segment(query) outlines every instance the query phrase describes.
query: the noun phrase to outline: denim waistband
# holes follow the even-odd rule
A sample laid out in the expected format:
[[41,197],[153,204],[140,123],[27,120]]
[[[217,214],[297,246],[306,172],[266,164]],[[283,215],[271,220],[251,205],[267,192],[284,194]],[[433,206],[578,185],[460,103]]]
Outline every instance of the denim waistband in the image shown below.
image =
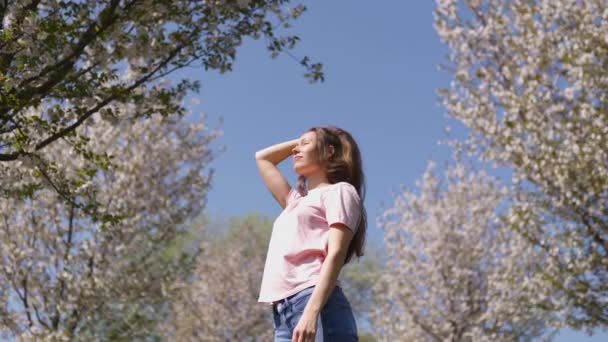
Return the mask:
[[277,305],[287,303],[292,301],[302,296],[307,294],[313,290],[314,290],[315,285],[313,285],[303,289],[296,293],[280,300],[276,301],[272,303],[276,309]]

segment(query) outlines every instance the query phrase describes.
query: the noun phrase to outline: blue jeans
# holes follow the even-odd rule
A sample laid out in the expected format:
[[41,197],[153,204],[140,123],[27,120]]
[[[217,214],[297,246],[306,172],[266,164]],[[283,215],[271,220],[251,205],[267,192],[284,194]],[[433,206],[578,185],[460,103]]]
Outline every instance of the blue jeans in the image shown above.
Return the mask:
[[[318,318],[317,323],[317,330],[315,342],[343,342],[358,341],[357,328],[350,304],[340,287],[336,286],[331,293]],[[275,334],[274,339],[275,342],[291,342],[293,332],[313,291],[314,285],[284,299],[277,303],[273,304],[273,325]]]

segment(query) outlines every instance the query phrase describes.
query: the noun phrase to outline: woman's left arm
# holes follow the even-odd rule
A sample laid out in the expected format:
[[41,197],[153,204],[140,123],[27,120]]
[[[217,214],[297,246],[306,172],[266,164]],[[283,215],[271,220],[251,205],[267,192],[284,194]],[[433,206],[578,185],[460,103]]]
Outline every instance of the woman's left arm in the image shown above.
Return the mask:
[[315,336],[317,319],[319,314],[329,297],[336,284],[338,276],[343,266],[350,242],[354,235],[353,231],[345,225],[341,223],[334,223],[330,228],[328,242],[328,253],[323,263],[321,268],[319,281],[315,287],[299,321],[294,331],[292,340],[296,342],[307,341]]

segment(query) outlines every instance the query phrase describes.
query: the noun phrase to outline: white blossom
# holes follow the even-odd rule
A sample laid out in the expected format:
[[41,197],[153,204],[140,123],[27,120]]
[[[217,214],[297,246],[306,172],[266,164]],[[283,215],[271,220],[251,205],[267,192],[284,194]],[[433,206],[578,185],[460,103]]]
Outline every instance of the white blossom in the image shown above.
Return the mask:
[[[511,226],[535,243],[551,250],[563,251],[547,261],[546,292],[568,293],[576,309],[567,321],[575,327],[589,327],[608,324],[608,307],[599,299],[608,296],[604,284],[608,282],[606,256],[608,249],[608,119],[606,112],[608,77],[606,70],[608,51],[606,43],[608,1],[599,0],[582,1],[568,0],[510,1],[488,0],[473,9],[460,6],[456,0],[439,0],[435,14],[435,27],[440,37],[449,47],[449,65],[455,76],[449,88],[442,91],[444,104],[448,113],[471,129],[464,146],[484,161],[512,167],[514,191],[533,193],[529,196],[520,195],[509,212]],[[577,244],[586,248],[574,250]]]
[[396,196],[394,202],[379,218],[379,226],[383,230],[387,254],[387,269],[374,288],[377,304],[372,307],[372,319],[381,341],[510,341],[522,338],[545,337],[547,326],[555,317],[535,307],[555,300],[546,296],[539,289],[538,269],[543,255],[535,252],[532,245],[520,235],[508,229],[499,215],[499,206],[505,202],[505,188],[482,171],[471,172],[461,163],[446,169],[445,185],[434,173],[435,164],[431,162],[421,181],[417,182],[420,194],[405,189]]
[[[114,319],[117,325],[131,308],[150,309],[161,282],[172,280],[177,269],[170,265],[161,272],[150,267],[148,258],[161,253],[182,230],[184,223],[200,214],[204,207],[211,174],[206,169],[213,157],[208,144],[218,135],[201,123],[188,123],[187,117],[168,120],[159,115],[113,125],[94,115],[94,125],[79,127],[76,134],[96,137],[87,144],[93,153],[110,155],[112,166],[87,175],[85,171],[93,167],[94,161],[72,153],[68,143],[61,141],[35,154],[37,162],[26,169],[15,163],[0,169],[0,175],[22,180],[24,185],[40,183],[42,175],[30,171],[44,169],[52,178],[49,184],[24,198],[3,198],[0,202],[0,303],[10,303],[0,307],[0,332],[18,340],[103,340],[104,336],[99,327]],[[117,221],[92,220],[92,213],[78,203],[98,204],[96,216],[119,215]],[[145,331],[122,331],[123,334],[145,334]],[[121,312],[115,304],[123,304],[125,312]],[[152,279],[161,273],[167,279]]]

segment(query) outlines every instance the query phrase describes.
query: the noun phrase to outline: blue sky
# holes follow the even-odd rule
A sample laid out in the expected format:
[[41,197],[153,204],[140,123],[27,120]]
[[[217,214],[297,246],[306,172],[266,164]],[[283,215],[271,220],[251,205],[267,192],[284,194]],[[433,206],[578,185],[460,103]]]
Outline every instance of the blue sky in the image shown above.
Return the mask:
[[[258,212],[273,217],[281,211],[260,179],[254,160],[255,151],[276,143],[296,138],[312,126],[335,125],[351,132],[361,147],[367,181],[366,206],[370,223],[369,238],[381,240],[381,233],[376,227],[375,220],[383,205],[390,205],[393,193],[403,184],[412,190],[431,159],[441,164],[451,156],[450,149],[437,143],[445,138],[444,127],[449,124],[458,128],[459,124],[447,118],[438,102],[437,88],[449,86],[450,75],[438,69],[438,65],[445,60],[447,49],[439,40],[433,26],[434,1],[376,1],[307,1],[308,11],[295,23],[292,31],[302,38],[294,54],[299,57],[306,55],[324,64],[326,82],[310,85],[303,76],[304,69],[294,60],[285,55],[272,60],[261,41],[247,40],[239,50],[233,72],[223,75],[192,68],[187,70],[189,76],[201,80],[200,104],[194,107],[194,113],[208,113],[207,123],[213,127],[220,126],[225,134],[217,140],[216,147],[225,146],[226,150],[213,164],[216,174],[208,200],[207,214],[213,218]],[[608,341],[608,333],[590,336],[564,329],[554,341]],[[281,166],[291,184],[295,184],[296,176],[291,170],[291,160],[286,160]]]

